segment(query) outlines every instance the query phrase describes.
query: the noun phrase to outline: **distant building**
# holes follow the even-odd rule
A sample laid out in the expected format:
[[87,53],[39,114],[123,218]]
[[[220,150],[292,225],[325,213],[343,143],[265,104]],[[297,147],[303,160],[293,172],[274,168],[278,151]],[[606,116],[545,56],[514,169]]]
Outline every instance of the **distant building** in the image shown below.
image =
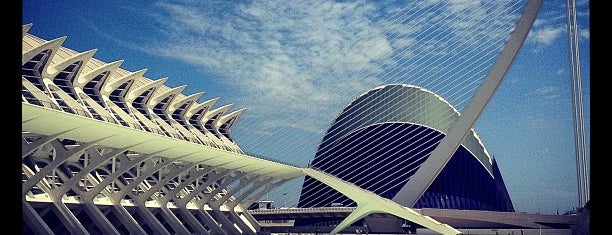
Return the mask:
[[[403,84],[391,84],[377,87],[366,92],[357,97],[346,106],[334,121],[324,137],[312,162],[312,166],[389,199],[397,201],[398,193],[408,180],[418,180],[411,177],[424,162],[459,116],[458,111],[441,97],[421,87]],[[420,179],[431,183],[414,205],[403,205],[413,208],[429,208],[510,212],[515,211],[495,159],[491,158],[476,133],[472,130],[438,176],[432,179]],[[298,207],[324,207],[340,204],[351,207],[357,206],[353,201],[329,187],[311,178],[306,175],[303,185]],[[296,220],[297,225],[319,222],[311,220]]]
[[263,209],[273,209],[273,205],[272,205],[274,201],[266,200],[260,200],[260,201],[253,203],[248,207],[248,210]]

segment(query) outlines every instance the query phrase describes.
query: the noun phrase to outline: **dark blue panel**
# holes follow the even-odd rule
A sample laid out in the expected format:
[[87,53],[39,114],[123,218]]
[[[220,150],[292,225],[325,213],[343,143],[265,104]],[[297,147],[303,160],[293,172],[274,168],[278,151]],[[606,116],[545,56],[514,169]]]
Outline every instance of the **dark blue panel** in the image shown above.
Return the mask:
[[[393,198],[409,178],[426,159],[428,153],[433,150],[436,144],[442,137],[439,133],[421,126],[404,123],[386,123],[365,128],[351,134],[336,142],[334,146],[325,151],[319,151],[312,166],[369,190],[389,199]],[[303,187],[298,207],[315,207],[328,206],[332,203],[342,203],[346,206],[355,206],[354,202],[343,195],[311,178],[306,176]]]
[[[386,123],[372,126],[356,131],[334,143],[333,147],[328,146],[326,151],[319,151],[312,166],[369,190],[385,198],[392,199],[433,150],[444,135],[436,131],[422,126],[405,123]],[[419,201],[415,204],[414,208],[431,208],[506,211],[514,211],[513,207],[496,164],[493,164],[494,179],[470,152],[461,146]],[[332,203],[341,203],[346,206],[356,206],[354,202],[333,189],[309,177],[305,177],[298,207],[319,207],[328,206]]]
[[415,205],[414,208],[431,208],[452,209],[475,210],[500,211],[514,211],[513,207],[496,164],[493,165],[494,179],[478,161],[462,145],[450,159],[446,166],[441,172],[421,198]]

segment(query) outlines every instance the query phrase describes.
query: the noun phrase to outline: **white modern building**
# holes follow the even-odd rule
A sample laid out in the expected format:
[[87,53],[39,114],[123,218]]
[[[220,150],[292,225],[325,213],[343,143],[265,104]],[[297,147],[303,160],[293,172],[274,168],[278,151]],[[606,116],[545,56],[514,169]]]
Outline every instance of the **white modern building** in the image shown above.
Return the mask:
[[22,158],[23,230],[25,234],[90,234],[185,234],[190,233],[250,234],[259,230],[257,222],[243,209],[275,186],[301,174],[298,168],[247,156],[232,139],[231,128],[243,113],[244,109],[232,110],[232,104],[217,105],[218,98],[198,102],[203,93],[187,95],[181,93],[187,86],[169,87],[163,84],[168,78],[153,80],[144,76],[146,70],[128,71],[121,68],[122,61],[104,62],[94,58],[95,50],[78,52],[61,46],[66,36],[48,41],[27,33],[31,25],[23,25],[22,69]]
[[[153,80],[144,76],[146,70],[128,71],[121,68],[122,61],[106,62],[94,58],[95,50],[79,52],[61,46],[66,37],[48,40],[27,33],[32,24],[22,27],[22,131],[22,228],[24,234],[251,234],[260,232],[260,225],[246,209],[250,205],[272,189],[292,179],[308,175],[344,192],[368,208],[357,213],[357,217],[373,213],[372,206],[381,211],[409,220],[443,234],[459,234],[457,230],[369,192],[312,168],[301,168],[250,156],[244,153],[231,137],[231,129],[245,109],[232,110],[232,104],[216,105],[218,98],[199,102],[202,93],[187,95],[182,93],[186,86],[170,87],[163,85],[168,78]],[[344,224],[336,227],[332,233],[338,233],[353,222],[349,217]]]

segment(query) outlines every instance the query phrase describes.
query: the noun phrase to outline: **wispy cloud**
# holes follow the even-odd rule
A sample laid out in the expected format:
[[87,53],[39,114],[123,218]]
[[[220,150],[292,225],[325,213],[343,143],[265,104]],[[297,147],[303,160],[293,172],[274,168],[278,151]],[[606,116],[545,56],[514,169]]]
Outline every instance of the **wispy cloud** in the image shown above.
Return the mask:
[[561,97],[560,93],[560,89],[558,87],[550,86],[544,86],[546,87],[541,87],[536,89],[534,92],[534,94],[542,97],[547,100],[555,99]]
[[[237,86],[241,101],[246,101],[245,107],[254,107],[260,112],[299,118],[307,118],[308,113],[303,111],[317,107],[322,110],[333,104],[332,99],[341,93],[351,97],[381,82],[375,77],[355,79],[355,74],[365,70],[381,70],[380,61],[389,56],[392,50],[391,46],[384,34],[370,19],[377,13],[377,7],[366,1],[337,2],[323,1],[292,1],[284,2],[255,1],[228,6],[220,13],[215,13],[211,10],[202,12],[202,9],[213,6],[205,5],[158,3],[161,12],[157,21],[165,26],[169,42],[154,46],[155,53],[185,61],[192,64],[208,68],[222,75],[227,86]],[[279,120],[283,126],[292,123],[285,120]]]
[[144,51],[146,52],[141,45],[136,42],[115,37],[115,36],[102,30],[94,23],[84,18],[80,18],[79,20],[80,20],[79,24],[82,26],[89,28],[91,30],[103,39],[110,42],[123,47],[128,48],[131,50],[140,51]]
[[550,148],[546,147],[542,148],[539,156],[546,157],[550,156],[551,152]]
[[[155,20],[166,40],[148,44],[150,53],[183,61],[219,74],[215,81],[240,92],[230,99],[240,101],[240,105],[256,111],[249,113],[250,117],[265,116],[263,127],[289,127],[320,132],[352,97],[381,84],[403,82],[417,84],[422,83],[458,94],[473,90],[457,87],[478,84],[466,79],[478,79],[472,74],[485,69],[476,67],[490,62],[495,53],[482,54],[500,48],[517,15],[498,5],[508,4],[466,1],[431,1],[415,3],[407,7],[403,1],[380,3],[368,1],[336,1],[314,0],[310,1],[258,1],[218,4],[207,1],[182,3],[161,2],[157,4]],[[455,79],[466,84],[448,86],[442,84],[452,82],[445,79]]]
[[579,29],[579,34],[582,38],[589,39],[590,39],[590,30],[589,28],[585,28],[583,29]]
[[562,34],[565,30],[565,28],[561,27],[546,27],[544,28],[535,30],[530,33],[531,37],[531,38],[534,42],[549,45],[556,41],[560,36],[561,38]]
[[527,116],[526,124],[535,130],[542,129],[548,129],[554,126],[553,122],[554,123],[558,122],[555,118],[551,117],[537,117],[529,116],[528,118]]
[[565,73],[566,73],[566,69],[562,68],[558,69],[557,69],[556,73],[557,75],[561,75]]
[[[565,2],[560,2],[555,5],[549,7],[552,9],[547,9],[547,11],[540,11],[538,18],[534,23],[532,30],[529,35],[528,42],[544,45],[550,45],[561,37],[564,37],[567,32],[567,10]],[[586,39],[590,39],[590,32],[588,19],[590,14],[588,8],[589,1],[583,1],[585,0],[576,2],[576,18],[578,26],[578,32],[579,36]]]

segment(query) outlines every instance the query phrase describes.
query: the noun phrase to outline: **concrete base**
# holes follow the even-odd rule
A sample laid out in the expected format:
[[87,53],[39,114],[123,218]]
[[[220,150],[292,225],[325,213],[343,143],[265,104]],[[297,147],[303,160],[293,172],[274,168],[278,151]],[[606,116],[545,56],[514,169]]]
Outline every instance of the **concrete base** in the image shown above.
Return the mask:
[[[367,226],[367,232],[372,233],[380,233],[384,234],[395,233],[402,233],[404,232],[401,228],[403,220],[396,217],[365,217],[364,220]],[[363,229],[365,235],[366,229]]]

